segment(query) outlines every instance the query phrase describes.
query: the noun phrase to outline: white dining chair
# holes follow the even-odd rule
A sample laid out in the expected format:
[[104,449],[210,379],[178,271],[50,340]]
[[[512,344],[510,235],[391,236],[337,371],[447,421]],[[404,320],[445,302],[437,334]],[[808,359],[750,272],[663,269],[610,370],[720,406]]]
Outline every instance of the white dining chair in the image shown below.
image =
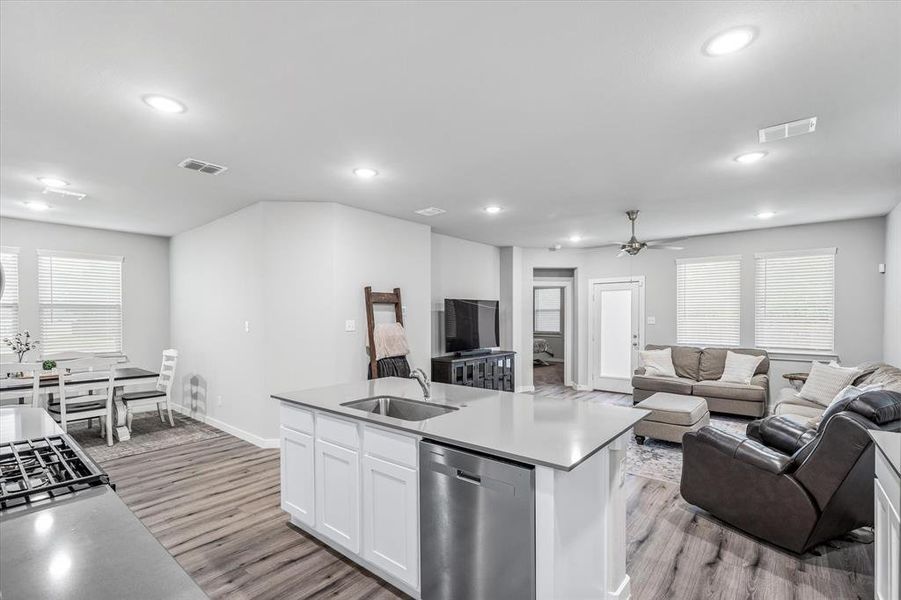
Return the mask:
[[136,409],[155,404],[161,421],[165,422],[163,411],[164,404],[167,413],[170,426],[175,427],[170,404],[172,386],[174,382],[178,351],[174,349],[163,350],[162,362],[158,379],[154,389],[141,391],[130,392],[121,394],[120,399],[127,407],[126,425],[130,432],[132,425],[133,415]]
[[[31,396],[32,406],[37,407],[41,406],[40,397],[40,374],[43,370],[43,365],[39,362],[35,363],[3,362],[0,365],[0,378],[7,378],[16,373],[23,372],[33,374],[32,381]],[[15,399],[17,404],[20,398],[27,397],[22,390],[14,392],[4,390],[0,392],[0,400],[5,400],[11,398]]]
[[[48,412],[60,425],[63,431],[68,431],[68,425],[73,422],[98,418],[101,424],[100,435],[106,437],[108,446],[113,446],[113,401],[115,386],[115,370],[112,362],[108,359],[89,358],[66,361],[65,368],[59,371],[59,395],[58,402],[48,404]],[[86,371],[102,372],[105,376],[101,381],[84,381]]]

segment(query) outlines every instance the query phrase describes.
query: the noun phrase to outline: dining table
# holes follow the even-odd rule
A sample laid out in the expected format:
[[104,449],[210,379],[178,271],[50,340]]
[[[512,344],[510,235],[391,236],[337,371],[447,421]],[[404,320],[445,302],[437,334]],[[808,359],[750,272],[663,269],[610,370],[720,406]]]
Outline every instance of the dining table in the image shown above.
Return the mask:
[[[126,425],[127,408],[121,399],[122,391],[127,387],[143,386],[157,381],[160,373],[137,367],[115,367],[114,372],[115,384],[113,405],[114,413],[114,436],[120,441],[130,440],[130,433]],[[20,403],[32,394],[33,386],[33,376],[11,377],[0,378],[0,401],[11,399],[18,399]],[[108,380],[108,371],[86,371],[72,375],[72,381],[82,383],[102,383]],[[40,377],[39,389],[42,395],[52,398],[54,393],[58,393],[59,388],[58,377],[52,375]]]

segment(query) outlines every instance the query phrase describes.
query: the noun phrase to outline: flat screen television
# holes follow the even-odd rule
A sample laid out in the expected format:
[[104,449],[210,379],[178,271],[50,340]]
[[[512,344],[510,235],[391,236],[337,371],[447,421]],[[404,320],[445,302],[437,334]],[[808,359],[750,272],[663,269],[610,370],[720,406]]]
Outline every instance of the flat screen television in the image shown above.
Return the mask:
[[446,352],[453,353],[473,353],[499,347],[499,301],[492,300],[445,299],[445,324]]

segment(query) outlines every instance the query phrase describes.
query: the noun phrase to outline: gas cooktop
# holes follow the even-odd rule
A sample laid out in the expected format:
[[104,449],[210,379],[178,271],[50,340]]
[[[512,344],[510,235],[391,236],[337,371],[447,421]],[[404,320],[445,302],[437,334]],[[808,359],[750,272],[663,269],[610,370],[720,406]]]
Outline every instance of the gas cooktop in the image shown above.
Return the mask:
[[0,508],[8,508],[70,493],[77,490],[98,485],[109,485],[109,479],[102,469],[66,434],[62,434],[0,444]]

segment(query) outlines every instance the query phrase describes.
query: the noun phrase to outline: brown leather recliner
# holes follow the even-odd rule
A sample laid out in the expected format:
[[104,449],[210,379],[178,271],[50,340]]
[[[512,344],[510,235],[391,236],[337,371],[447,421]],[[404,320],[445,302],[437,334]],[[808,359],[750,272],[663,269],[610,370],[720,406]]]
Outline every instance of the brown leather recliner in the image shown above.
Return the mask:
[[873,507],[874,447],[867,429],[901,431],[901,393],[886,391],[871,391],[827,411],[818,429],[810,429],[784,416],[773,416],[752,422],[747,429],[749,438],[743,438],[709,427],[685,434],[681,494],[686,501],[707,511],[721,520],[752,535],[796,553],[802,553],[823,542],[863,526],[873,526]]

